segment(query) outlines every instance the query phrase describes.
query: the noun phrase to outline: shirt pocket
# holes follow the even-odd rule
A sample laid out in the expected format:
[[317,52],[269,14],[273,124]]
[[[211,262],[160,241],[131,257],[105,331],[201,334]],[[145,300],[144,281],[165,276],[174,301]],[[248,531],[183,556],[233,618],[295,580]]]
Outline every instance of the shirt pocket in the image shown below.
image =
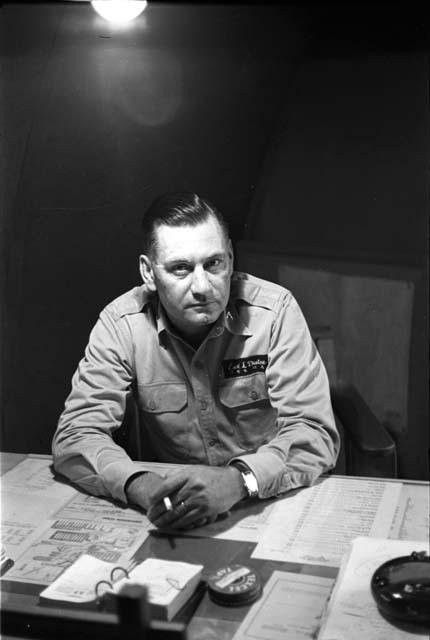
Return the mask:
[[141,409],[145,412],[152,414],[175,413],[182,411],[187,404],[187,391],[185,383],[157,383],[145,385],[138,383],[138,401]]
[[220,384],[219,395],[221,403],[226,406],[233,409],[258,402],[269,400],[268,392],[264,373],[257,373],[251,375],[225,380]]
[[185,453],[188,453],[190,436],[188,409],[188,397],[186,384],[179,382],[170,383],[137,384],[137,397],[141,418],[140,423],[141,437],[146,447],[156,459],[163,459],[167,461],[178,461],[183,458]]
[[228,416],[236,438],[241,446],[246,449],[255,449],[263,444],[273,437],[276,425],[276,412],[270,403],[265,373],[256,373],[252,375],[223,380],[219,388],[219,400]]

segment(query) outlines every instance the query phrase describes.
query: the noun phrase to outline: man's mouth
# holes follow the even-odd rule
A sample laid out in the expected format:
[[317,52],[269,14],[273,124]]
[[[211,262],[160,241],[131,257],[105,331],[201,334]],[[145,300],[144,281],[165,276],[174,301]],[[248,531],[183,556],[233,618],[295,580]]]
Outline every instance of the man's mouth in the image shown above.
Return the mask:
[[188,305],[188,308],[198,309],[199,308],[205,309],[206,308],[213,302],[210,301],[205,301],[207,302],[195,303]]

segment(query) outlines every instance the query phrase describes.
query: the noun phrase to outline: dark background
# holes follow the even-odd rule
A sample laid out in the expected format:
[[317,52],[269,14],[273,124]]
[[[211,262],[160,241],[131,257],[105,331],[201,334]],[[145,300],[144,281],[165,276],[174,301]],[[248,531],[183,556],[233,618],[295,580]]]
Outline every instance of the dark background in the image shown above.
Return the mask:
[[[1,150],[2,296],[2,450],[47,453],[75,369],[101,307],[138,282],[139,218],[154,196],[173,190],[191,190],[209,198],[224,212],[230,224],[233,241],[258,240],[278,248],[284,244],[309,254],[339,256],[414,270],[417,275],[412,329],[409,458],[402,475],[420,478],[427,476],[428,385],[428,144],[429,140],[428,57],[429,28],[419,5],[409,3],[225,4],[150,3],[143,15],[125,27],[113,27],[98,17],[87,2],[3,3],[0,7],[2,70]],[[280,139],[287,134],[288,149],[281,166],[275,162]]]

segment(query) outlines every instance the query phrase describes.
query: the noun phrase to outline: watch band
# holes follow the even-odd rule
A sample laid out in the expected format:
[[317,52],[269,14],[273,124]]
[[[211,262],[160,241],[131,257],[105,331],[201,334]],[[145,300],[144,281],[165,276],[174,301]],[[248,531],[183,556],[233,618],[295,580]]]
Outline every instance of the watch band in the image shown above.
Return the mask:
[[241,474],[246,492],[247,490],[248,497],[252,498],[258,496],[258,485],[257,480],[254,474],[251,470],[246,464],[241,461],[235,461],[231,464],[237,468]]

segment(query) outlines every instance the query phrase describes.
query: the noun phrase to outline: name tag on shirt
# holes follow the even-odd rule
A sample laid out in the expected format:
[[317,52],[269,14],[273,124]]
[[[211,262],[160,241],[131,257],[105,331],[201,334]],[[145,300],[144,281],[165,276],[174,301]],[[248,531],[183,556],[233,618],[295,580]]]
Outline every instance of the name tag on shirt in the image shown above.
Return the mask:
[[236,359],[225,360],[222,362],[223,370],[225,378],[231,378],[249,375],[249,374],[257,372],[263,372],[266,370],[268,362],[268,356],[264,354],[262,355],[257,355]]

